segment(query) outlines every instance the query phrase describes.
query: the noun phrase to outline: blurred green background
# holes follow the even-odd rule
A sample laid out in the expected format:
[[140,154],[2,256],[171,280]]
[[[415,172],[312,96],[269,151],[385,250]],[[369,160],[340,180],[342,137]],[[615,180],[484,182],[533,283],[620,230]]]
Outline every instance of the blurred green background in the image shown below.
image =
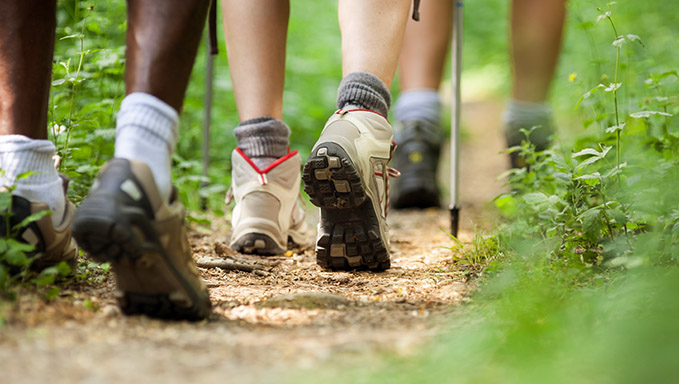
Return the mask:
[[[125,5],[123,0],[60,0],[59,4],[58,33],[54,69],[50,126],[64,126],[69,134],[68,139],[62,135],[56,139],[65,161],[65,170],[74,180],[73,198],[77,201],[83,197],[98,168],[112,153],[116,111],[123,96]],[[336,2],[326,1],[297,0],[291,2],[291,7],[284,101],[284,118],[292,128],[291,146],[305,156],[311,148],[330,113],[335,109],[336,88],[341,78],[340,34],[337,23]],[[230,152],[236,146],[231,131],[238,123],[220,20],[218,33],[220,52],[215,61],[214,93],[210,145],[210,186],[206,191],[200,188],[202,134],[206,55],[203,44],[198,54],[181,119],[180,139],[175,159],[175,181],[187,206],[192,210],[200,206],[200,196],[207,198],[209,207],[218,213],[223,211],[223,195],[230,182]],[[579,97],[605,77],[612,78],[615,56],[610,46],[613,34],[605,25],[594,26],[598,7],[607,7],[604,1],[572,0],[570,5],[562,57],[553,84],[552,101],[558,115],[561,135],[572,138],[580,133],[583,110],[575,111],[574,107]],[[489,98],[505,99],[510,89],[507,40],[509,0],[475,0],[466,3],[464,46],[464,87]],[[677,2],[653,1],[646,2],[624,1],[616,5],[615,17],[622,33],[633,33],[643,37],[646,47],[628,45],[622,60],[629,80],[672,66],[668,60],[677,60]],[[634,89],[627,87],[626,108],[639,100]],[[392,93],[398,95],[398,78]],[[576,74],[575,82],[569,82],[570,74]]]

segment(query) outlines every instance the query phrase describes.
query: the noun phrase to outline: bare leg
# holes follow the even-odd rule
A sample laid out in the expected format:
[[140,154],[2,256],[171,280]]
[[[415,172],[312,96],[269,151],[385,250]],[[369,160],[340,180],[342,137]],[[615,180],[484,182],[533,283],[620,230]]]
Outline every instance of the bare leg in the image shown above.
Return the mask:
[[391,101],[390,88],[397,65],[410,6],[410,0],[340,0],[338,13],[342,35],[343,77],[338,89],[337,107],[343,111],[332,114],[310,154],[303,170],[302,178],[311,202],[320,208],[316,254],[317,263],[323,267],[342,269],[368,268],[374,270],[387,269],[390,265],[388,227],[386,221],[388,206],[389,174],[387,164],[393,151],[392,129],[386,117]]
[[565,0],[512,0],[511,31],[511,50],[514,67],[514,78],[513,99],[532,102],[541,102],[546,100],[560,52],[563,27],[565,16]]
[[51,75],[51,65],[54,48],[56,19],[56,1],[28,0],[24,1],[0,1],[0,135],[13,134],[23,135],[35,139],[47,139],[47,115],[49,91]]
[[401,90],[405,91],[413,89],[438,89],[442,78],[446,57],[450,44],[450,39],[452,28],[452,14],[453,0],[430,0],[420,3],[421,21],[417,22],[413,20],[408,21],[405,34],[402,53],[399,62],[399,69]]
[[171,200],[171,155],[176,144],[178,119],[208,10],[209,0],[128,0],[128,13],[126,87],[127,95],[123,100],[117,117],[115,156],[98,175],[98,185],[80,205],[73,220],[73,233],[81,247],[94,259],[111,263],[115,275],[120,307],[125,314],[140,314],[169,319],[202,319],[209,316],[211,307],[207,290],[194,267],[184,225],[182,204],[176,198]]
[[355,72],[366,72],[378,77],[390,89],[398,62],[410,4],[410,0],[340,0],[338,10],[342,40],[343,76]]
[[138,0],[128,0],[128,16],[126,81],[127,93],[141,92],[156,96],[180,112],[200,39],[209,4],[208,0],[166,0],[153,2]]
[[289,1],[258,1],[222,0],[223,16],[230,72],[232,77],[239,117],[243,121],[264,116],[282,119],[282,105],[285,69],[286,43],[289,12]]

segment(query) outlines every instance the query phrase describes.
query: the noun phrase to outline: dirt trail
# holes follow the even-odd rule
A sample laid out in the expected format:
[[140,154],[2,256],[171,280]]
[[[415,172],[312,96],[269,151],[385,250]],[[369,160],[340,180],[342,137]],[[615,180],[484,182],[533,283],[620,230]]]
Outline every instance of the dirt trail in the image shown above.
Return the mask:
[[[471,289],[464,276],[452,262],[452,251],[443,248],[453,244],[441,229],[450,226],[446,210],[390,212],[393,253],[391,270],[381,273],[357,272],[327,272],[316,266],[312,250],[299,250],[288,256],[270,258],[263,262],[256,258],[233,254],[224,244],[229,229],[225,219],[215,220],[209,232],[193,231],[191,241],[197,258],[229,257],[246,263],[260,263],[264,269],[257,273],[201,268],[202,275],[208,283],[215,310],[211,320],[199,323],[169,323],[141,317],[123,317],[112,299],[113,281],[108,274],[97,284],[72,286],[62,290],[61,296],[48,304],[33,295],[23,295],[13,306],[2,308],[9,323],[0,330],[0,383],[49,382],[55,383],[186,382],[227,382],[250,383],[281,379],[281,375],[293,369],[306,370],[341,360],[367,362],[383,350],[400,355],[412,353],[434,334],[444,317]],[[485,203],[498,193],[500,186],[495,177],[506,167],[504,158],[496,155],[502,148],[499,120],[500,106],[494,102],[464,105],[466,125],[475,129],[462,149],[461,199],[464,206],[460,238],[469,241]]]

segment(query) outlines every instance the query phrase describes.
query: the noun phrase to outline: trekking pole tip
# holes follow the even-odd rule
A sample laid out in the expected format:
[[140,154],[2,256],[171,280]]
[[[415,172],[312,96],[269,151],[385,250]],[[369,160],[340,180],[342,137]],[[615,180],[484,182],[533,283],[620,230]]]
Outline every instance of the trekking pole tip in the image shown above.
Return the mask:
[[452,205],[449,209],[450,213],[451,225],[451,234],[457,238],[458,234],[459,222],[459,215],[460,207],[456,205]]

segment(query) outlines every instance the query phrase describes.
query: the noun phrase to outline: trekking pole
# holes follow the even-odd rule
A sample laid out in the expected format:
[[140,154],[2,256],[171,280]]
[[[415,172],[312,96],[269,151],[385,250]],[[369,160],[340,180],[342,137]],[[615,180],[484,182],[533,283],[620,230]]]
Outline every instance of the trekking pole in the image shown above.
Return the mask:
[[461,100],[461,86],[462,52],[463,14],[464,0],[455,0],[455,5],[453,12],[453,25],[451,55],[452,96],[451,105],[451,125],[450,144],[451,152],[450,205],[449,205],[451,224],[451,234],[456,237],[458,233],[460,208],[459,203],[459,150],[460,128]]
[[[207,45],[206,50],[207,55],[206,60],[204,108],[203,136],[202,147],[202,174],[201,189],[205,188],[209,185],[208,176],[209,154],[212,97],[213,99],[214,55],[218,54],[218,47],[216,37],[216,10],[217,4],[216,0],[211,2],[208,19]],[[207,198],[203,196],[201,199],[201,209],[207,210]]]

